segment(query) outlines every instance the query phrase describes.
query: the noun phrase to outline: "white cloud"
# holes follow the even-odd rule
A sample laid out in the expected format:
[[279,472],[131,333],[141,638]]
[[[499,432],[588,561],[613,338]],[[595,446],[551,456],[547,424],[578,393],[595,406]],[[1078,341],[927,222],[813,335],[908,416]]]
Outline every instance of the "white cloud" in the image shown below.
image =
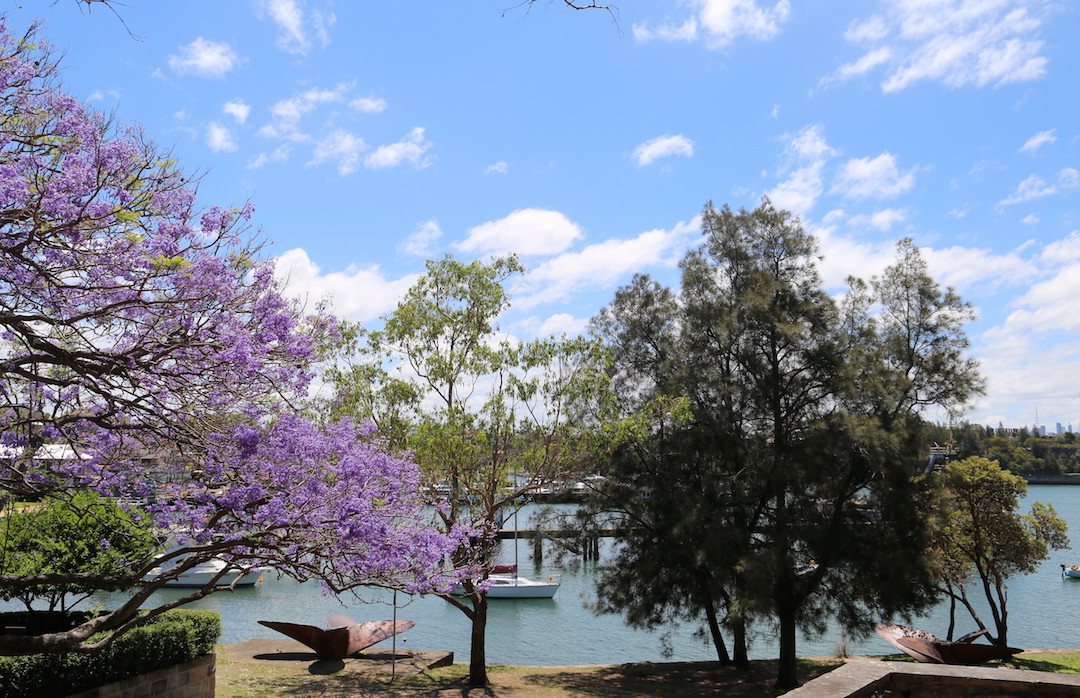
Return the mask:
[[889,33],[889,27],[884,18],[879,15],[875,15],[865,20],[853,22],[845,32],[844,37],[848,41],[853,43],[874,42],[880,41],[887,37]]
[[365,98],[357,98],[350,101],[350,106],[355,109],[363,113],[370,113],[374,114],[383,112],[387,106],[385,99],[370,97]]
[[1040,218],[1034,214],[1030,214],[1023,218],[1020,222],[1026,225],[1034,225],[1040,223]]
[[824,130],[818,123],[806,127],[793,136],[787,138],[778,175],[786,177],[766,194],[777,208],[785,209],[803,216],[812,209],[824,191],[823,173],[826,162],[836,155],[836,151],[828,145],[824,135]]
[[787,177],[773,188],[767,192],[767,196],[776,208],[790,211],[801,216],[806,215],[814,206],[823,192],[822,172],[824,167],[824,161],[819,161],[789,172]]
[[819,124],[814,124],[806,127],[793,137],[789,138],[785,148],[784,157],[789,161],[817,161],[827,159],[833,156],[837,153],[826,141],[823,127]]
[[248,169],[257,169],[272,162],[283,162],[288,160],[292,151],[292,147],[287,144],[283,144],[268,154],[266,153],[261,153],[249,162]]
[[515,307],[525,309],[547,302],[563,299],[582,289],[611,287],[630,274],[658,266],[670,267],[676,264],[691,237],[700,232],[700,219],[696,218],[689,223],[679,223],[670,230],[650,230],[630,239],[613,239],[589,246],[579,252],[566,253],[545,262],[529,273],[526,278],[527,291],[516,298]]
[[854,62],[843,65],[833,75],[823,79],[823,83],[839,80],[845,80],[862,75],[889,61],[893,55],[893,50],[886,46],[871,50]]
[[844,36],[849,42],[870,47],[860,59],[837,70],[827,80],[844,80],[884,66],[886,74],[882,82],[882,91],[894,93],[922,80],[939,81],[951,87],[998,85],[1037,79],[1045,75],[1048,59],[1042,54],[1043,43],[1036,35],[1043,21],[1039,15],[1047,4],[1037,0],[1019,0],[1012,2],[997,0],[887,0],[885,11],[850,26]]
[[237,122],[241,124],[245,123],[250,113],[251,107],[239,99],[237,99],[226,103],[223,107],[223,111],[234,118]]
[[303,12],[294,0],[266,0],[264,6],[273,21],[277,24],[281,31],[278,40],[278,45],[288,52],[302,53],[306,50],[308,42],[303,27]]
[[343,177],[355,171],[359,164],[360,154],[369,148],[363,139],[349,132],[342,130],[336,130],[323,138],[316,144],[312,158],[307,165],[316,165],[328,161],[337,161],[338,171]]
[[1080,230],[1074,230],[1061,240],[1052,242],[1045,246],[1040,256],[1042,263],[1047,264],[1058,265],[1069,262],[1080,261]]
[[261,134],[268,137],[289,138],[296,140],[306,140],[307,136],[299,131],[299,121],[322,104],[343,102],[348,85],[340,84],[331,89],[313,88],[276,103],[271,108],[272,121],[260,130]]
[[741,35],[760,40],[769,40],[779,33],[780,27],[790,16],[790,0],[779,0],[770,6],[759,6],[758,0],[689,0],[688,4],[696,11],[696,16],[679,22],[667,21],[654,29],[645,24],[634,24],[633,29],[634,38],[639,41],[658,39],[673,41],[691,41],[702,37],[709,48],[725,47]]
[[1018,331],[1050,332],[1064,330],[1074,333],[1080,333],[1080,313],[1075,312],[1076,299],[1080,294],[1080,261],[1073,260],[1057,269],[1053,275],[1032,286],[1029,291],[1016,300],[1016,304],[1022,308],[1008,318],[1006,324]]
[[1039,272],[1038,267],[1022,257],[1018,251],[999,253],[987,249],[956,246],[941,249],[923,248],[923,253],[932,276],[944,286],[951,286],[961,290],[980,290],[974,296],[983,296],[985,289],[1007,285],[1027,285]]
[[[349,121],[357,118],[353,112],[378,113],[387,107],[384,100],[373,98],[348,98],[353,85],[340,83],[330,88],[315,87],[274,103],[270,109],[271,120],[257,131],[259,135],[268,139],[299,143],[313,143],[313,151],[308,166],[332,160],[338,163],[339,172],[344,175],[354,172],[361,164],[370,169],[395,166],[408,161],[418,168],[426,167],[430,162],[424,155],[432,145],[424,139],[424,128],[415,128],[400,142],[381,146],[373,151],[363,138],[347,127]],[[315,114],[329,104],[328,114]],[[348,104],[348,112],[332,107]],[[260,159],[259,164],[265,164],[269,159]]]
[[1051,195],[1056,192],[1056,188],[1035,174],[1032,174],[1023,180],[1012,194],[1001,201],[1000,205],[1010,205],[1029,201]]
[[338,317],[361,322],[370,321],[394,309],[398,301],[419,276],[409,275],[399,279],[389,279],[384,276],[377,265],[362,268],[351,266],[340,272],[323,273],[319,266],[309,258],[305,250],[298,248],[287,251],[276,260],[275,276],[283,282],[285,295],[302,301],[310,305],[326,300],[332,303],[333,311]]
[[[852,275],[865,279],[879,273],[894,260],[894,243],[890,241],[869,242],[856,237],[837,235],[833,225],[806,227],[817,239],[821,256],[818,268],[826,288],[839,290],[846,287],[846,279]],[[830,223],[838,223],[843,216],[843,212],[833,211],[825,219]]]
[[470,229],[465,240],[454,246],[463,251],[476,254],[485,253],[495,255],[514,253],[524,256],[559,254],[583,236],[580,226],[570,220],[560,212],[540,209],[520,209],[499,220],[487,222]]
[[440,227],[436,220],[429,220],[424,222],[402,242],[398,249],[407,254],[424,257],[430,257],[433,250],[433,244],[443,235]]
[[578,318],[566,313],[559,313],[549,317],[540,324],[536,332],[537,336],[542,337],[567,335],[568,336],[574,336],[582,333],[588,325],[589,318]]
[[483,175],[495,173],[500,174],[507,174],[509,167],[508,162],[500,161],[486,167],[483,171]]
[[120,94],[117,90],[110,89],[104,90],[96,90],[89,95],[88,100],[92,102],[111,100],[117,100],[120,98]]
[[1069,190],[1080,188],[1080,171],[1073,168],[1064,168],[1058,174],[1058,182],[1060,189]]
[[886,209],[867,215],[860,215],[854,216],[850,219],[849,224],[854,227],[872,227],[882,231],[888,231],[897,223],[903,222],[907,217],[907,213],[901,209]]
[[334,14],[315,11],[306,17],[304,7],[295,0],[264,0],[259,6],[279,28],[277,43],[282,50],[296,54],[305,54],[310,48],[312,43],[309,33],[309,29],[314,32],[320,43],[324,46],[329,43],[328,29],[335,21]]
[[378,169],[398,166],[405,162],[410,162],[415,168],[423,168],[429,165],[429,159],[424,156],[432,145],[424,136],[425,130],[421,127],[414,127],[406,137],[396,143],[380,146],[366,157],[364,163],[365,167],[369,169]]
[[174,72],[182,75],[190,73],[204,78],[221,78],[239,63],[239,57],[227,43],[210,41],[200,37],[189,44],[181,47],[179,55],[172,55],[168,57],[168,63]]
[[[1074,230],[1065,237],[1044,245],[1026,264],[1023,270],[998,270],[1001,275],[1027,291],[1009,304],[1014,308],[1004,321],[985,332],[980,338],[983,346],[979,347],[984,374],[990,382],[990,398],[986,410],[1005,409],[1019,401],[1038,401],[1042,413],[1068,413],[1075,409],[1076,391],[1071,381],[1062,378],[1080,374],[1080,316],[1075,311],[1075,299],[1080,292],[1080,231]],[[1030,247],[1026,242],[1021,249]]]
[[915,178],[914,169],[904,172],[899,169],[892,154],[885,152],[875,158],[863,158],[851,159],[844,164],[831,189],[832,193],[839,193],[850,198],[875,198],[880,199],[889,198],[908,191],[914,186]]
[[690,139],[680,134],[674,136],[664,135],[645,142],[638,146],[632,154],[633,159],[637,161],[639,168],[648,165],[660,158],[675,156],[693,157],[694,151],[694,145]]
[[665,24],[655,28],[650,27],[646,24],[635,23],[632,28],[633,37],[639,42],[643,42],[655,39],[670,41],[679,41],[692,42],[698,38],[698,23],[696,19],[691,18],[678,25],[672,24]]
[[236,151],[238,147],[229,129],[215,122],[211,122],[207,128],[207,145],[213,152],[229,152]]
[[1019,151],[1023,153],[1034,153],[1043,145],[1056,142],[1056,138],[1053,130],[1049,130],[1040,132],[1034,135],[1026,141]]
[[485,223],[470,229],[468,237],[456,245],[458,250],[474,254],[502,255],[512,253],[524,256],[558,254],[582,237],[581,227],[561,213],[539,209],[522,209],[512,213],[507,217]]

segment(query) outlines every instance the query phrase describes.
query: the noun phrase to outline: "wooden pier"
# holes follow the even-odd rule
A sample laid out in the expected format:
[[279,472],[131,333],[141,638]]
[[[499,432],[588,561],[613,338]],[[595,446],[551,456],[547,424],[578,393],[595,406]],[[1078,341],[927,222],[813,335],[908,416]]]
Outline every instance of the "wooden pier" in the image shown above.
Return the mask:
[[629,529],[622,527],[614,528],[582,529],[573,528],[567,529],[520,529],[516,531],[512,529],[501,529],[496,534],[498,539],[505,540],[517,538],[524,539],[535,539],[539,533],[539,538],[569,538],[592,537],[620,537],[626,534]]

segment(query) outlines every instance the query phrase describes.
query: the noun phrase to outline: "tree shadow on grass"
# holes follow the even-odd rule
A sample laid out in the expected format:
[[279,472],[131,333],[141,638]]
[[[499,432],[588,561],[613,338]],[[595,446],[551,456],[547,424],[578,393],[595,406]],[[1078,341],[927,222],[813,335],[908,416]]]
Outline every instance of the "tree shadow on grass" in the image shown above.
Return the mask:
[[[484,688],[470,687],[467,681],[467,667],[460,665],[424,672],[414,676],[397,676],[394,680],[386,673],[366,673],[347,670],[325,675],[294,669],[279,668],[244,677],[236,675],[221,683],[230,687],[218,694],[232,698],[269,695],[292,696],[416,698],[530,698],[534,696],[627,698],[641,696],[725,696],[733,698],[769,698],[782,694],[774,689],[777,661],[754,661],[748,670],[739,670],[712,662],[664,663],[640,663],[609,667],[512,667],[495,665],[488,668],[492,686]],[[799,675],[803,682],[808,681],[840,665],[840,660],[829,662],[800,660]],[[232,674],[230,668],[222,667],[222,674]]]
[[[598,696],[624,698],[635,696],[677,695],[686,697],[722,695],[733,698],[759,698],[777,696],[784,692],[774,688],[777,671],[777,661],[754,661],[748,669],[742,670],[712,662],[660,663],[639,663],[592,670],[587,672],[571,671],[525,676],[525,681],[538,687],[556,688],[576,696]],[[802,681],[806,682],[838,666],[841,662],[827,664],[800,661],[799,674]]]

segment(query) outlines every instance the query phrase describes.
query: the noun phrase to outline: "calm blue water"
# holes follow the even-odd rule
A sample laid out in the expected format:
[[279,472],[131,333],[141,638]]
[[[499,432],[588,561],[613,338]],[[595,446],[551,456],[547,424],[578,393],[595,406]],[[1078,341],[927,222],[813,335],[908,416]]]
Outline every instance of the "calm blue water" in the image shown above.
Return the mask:
[[[595,568],[586,567],[574,573],[562,572],[562,586],[553,600],[491,600],[487,642],[488,662],[535,665],[602,664],[665,659],[684,661],[716,658],[712,647],[693,637],[694,626],[678,623],[654,632],[626,628],[620,616],[595,616],[583,605],[594,598]],[[1080,580],[1062,580],[1059,564],[1080,562],[1080,486],[1031,486],[1025,509],[1035,500],[1053,504],[1060,516],[1069,522],[1079,552],[1058,552],[1034,574],[1015,578],[1009,585],[1009,641],[1012,646],[1027,648],[1071,648],[1080,646],[1075,629],[1080,626]],[[359,621],[393,618],[393,594],[371,592],[360,601],[352,597],[340,600],[322,595],[317,584],[300,584],[268,575],[254,588],[214,594],[192,605],[221,612],[224,626],[223,642],[232,643],[258,637],[272,637],[274,632],[256,623],[260,619],[323,625],[327,613],[344,613]],[[405,648],[453,650],[457,661],[466,661],[469,653],[469,626],[465,615],[437,597],[412,597],[397,595],[397,618],[414,620],[417,626],[397,640]],[[837,630],[815,639],[799,638],[799,656],[832,656],[841,637]],[[854,654],[888,654],[896,651],[874,634],[863,641],[849,641],[849,651]],[[537,578],[561,572],[553,568],[535,569],[529,560],[530,542],[520,541],[521,575]],[[761,633],[753,639],[750,658],[774,658],[777,653],[775,638]],[[943,606],[916,625],[943,637],[947,629],[947,608]],[[958,614],[957,635],[976,629],[974,623]],[[500,559],[513,561],[513,541],[506,541]],[[661,635],[667,632],[671,655],[662,654]],[[163,599],[178,592],[168,591],[159,593]],[[523,510],[521,524],[524,529],[528,511]]]

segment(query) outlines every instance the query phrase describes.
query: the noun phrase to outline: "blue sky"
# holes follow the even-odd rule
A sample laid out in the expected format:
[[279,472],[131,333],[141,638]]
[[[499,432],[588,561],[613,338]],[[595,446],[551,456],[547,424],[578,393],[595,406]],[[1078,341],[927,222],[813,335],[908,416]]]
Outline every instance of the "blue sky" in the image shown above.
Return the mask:
[[922,249],[934,275],[976,306],[980,319],[967,329],[989,389],[966,417],[975,422],[1006,425],[1080,423],[1080,46],[1075,40],[1080,8],[1062,0],[836,0],[812,3],[769,0],[656,0],[618,3],[615,13],[570,10],[559,0],[515,8],[516,0],[416,1],[240,0],[130,1],[116,7],[124,22],[102,5],[29,0],[7,5],[7,22],[17,31],[39,17],[51,42],[65,54],[63,84],[70,93],[124,122],[136,121],[201,178],[200,196],[206,204],[255,204],[256,220],[294,293],[314,300],[331,295],[338,315],[369,323],[390,310],[430,257],[451,253],[466,259],[515,250],[527,267],[502,328],[518,337],[578,330],[638,271],[675,285],[677,260],[699,240],[697,217],[706,201],[753,209],[764,195],[796,213],[821,242],[822,274],[838,292],[846,275],[872,276],[891,261],[896,239],[911,236]]

